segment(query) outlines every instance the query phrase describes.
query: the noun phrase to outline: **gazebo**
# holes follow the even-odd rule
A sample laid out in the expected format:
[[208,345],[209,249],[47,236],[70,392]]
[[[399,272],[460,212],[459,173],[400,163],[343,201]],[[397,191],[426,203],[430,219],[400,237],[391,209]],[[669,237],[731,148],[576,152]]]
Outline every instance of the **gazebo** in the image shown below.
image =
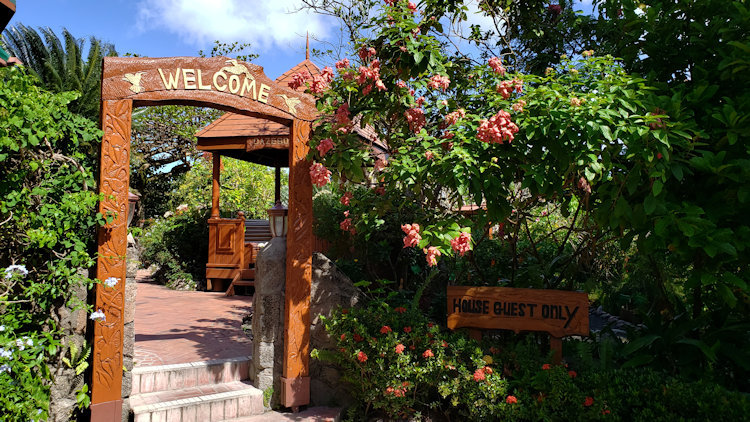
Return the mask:
[[[281,208],[280,182],[281,178],[281,168],[289,166],[289,151],[290,128],[280,123],[265,119],[230,112],[223,115],[196,134],[198,141],[197,150],[211,153],[213,162],[212,214],[208,221],[209,231],[208,261],[206,267],[207,290],[224,291],[226,280],[231,280],[226,291],[229,296],[233,295],[235,286],[253,286],[255,274],[254,265],[260,245],[271,239],[272,235],[268,220],[245,219],[243,212],[235,218],[221,218],[219,206],[220,200],[220,181],[221,155],[276,168],[275,197],[276,209]],[[321,75],[321,69],[309,60],[309,48],[305,59],[274,81],[281,86],[286,86],[295,74],[307,72],[311,76]],[[360,137],[372,141],[376,139],[375,130],[370,126],[361,127],[355,123],[354,130]],[[373,142],[374,153],[384,155],[385,147],[378,142]],[[298,90],[302,91],[306,88],[302,86]]]

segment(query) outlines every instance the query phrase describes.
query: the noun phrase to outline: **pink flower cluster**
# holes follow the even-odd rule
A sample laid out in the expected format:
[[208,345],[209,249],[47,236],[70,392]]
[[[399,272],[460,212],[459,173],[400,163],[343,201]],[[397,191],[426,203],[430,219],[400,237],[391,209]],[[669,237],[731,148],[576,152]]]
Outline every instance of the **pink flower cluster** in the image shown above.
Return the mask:
[[512,121],[509,113],[501,109],[497,114],[493,116],[488,120],[482,120],[477,133],[478,138],[483,142],[490,143],[498,143],[502,144],[505,141],[511,142],[514,138],[514,134],[518,132],[519,128]]
[[319,163],[313,163],[310,168],[310,174],[313,184],[319,187],[325,186],[330,180],[331,172],[323,164]]
[[336,68],[339,72],[350,67],[350,62],[348,58],[344,58],[344,59],[337,61],[335,65]]
[[336,124],[338,130],[342,132],[348,132],[352,124],[350,117],[349,107],[348,103],[343,103],[337,110],[334,115],[334,120]]
[[413,13],[415,13],[416,9],[416,4],[410,1],[409,1],[407,6],[409,10]]
[[427,160],[433,160],[435,156],[433,152],[428,150],[429,151],[426,151],[424,155]]
[[416,134],[425,126],[426,122],[424,111],[420,108],[410,108],[405,113],[410,130]]
[[407,86],[406,82],[400,80],[395,84],[400,88],[406,88]]
[[524,112],[523,107],[527,105],[526,101],[524,100],[519,100],[519,101],[515,103],[512,105],[512,109],[516,112]]
[[310,78],[310,74],[306,71],[301,71],[303,72],[296,73],[292,76],[292,80],[288,84],[289,88],[296,90],[302,86]]
[[432,267],[437,265],[437,257],[442,255],[440,251],[435,247],[431,246],[427,248],[423,248],[423,251],[426,255],[426,259],[428,266]]
[[516,93],[521,93],[523,88],[523,81],[518,79],[514,79],[512,80],[506,80],[501,82],[496,88],[497,92],[500,93],[503,99],[508,99],[513,91],[518,92]]
[[480,368],[476,370],[473,376],[473,378],[476,382],[480,382],[484,380],[485,380],[485,370],[484,368]]
[[341,204],[345,206],[349,206],[350,204],[350,202],[353,197],[353,196],[352,192],[346,191],[340,199]]
[[334,144],[330,138],[326,138],[321,141],[317,147],[317,149],[321,157],[326,155],[330,150],[334,148]]
[[402,383],[402,387],[401,388],[397,387],[396,388],[389,386],[387,387],[385,391],[387,395],[390,394],[396,397],[405,397],[406,391],[406,387],[410,384],[406,381]]
[[376,55],[377,52],[376,52],[375,48],[371,47],[362,47],[358,52],[360,59],[364,62],[371,57]]
[[[373,82],[375,86],[379,91],[383,91],[388,90],[380,78],[380,61],[376,59],[371,62],[369,66],[359,66],[358,73],[357,82],[359,85],[363,85],[369,81]],[[368,95],[371,91],[374,85],[370,82],[363,90],[363,95]]]
[[434,357],[434,354],[431,349],[427,349],[422,355],[425,358]]
[[448,88],[450,84],[450,80],[447,76],[439,75],[435,75],[431,77],[428,86],[432,89],[440,89],[444,91]]
[[592,191],[591,186],[585,177],[581,177],[578,182],[578,187],[584,191],[585,192],[590,194]]
[[503,65],[501,59],[497,57],[493,57],[489,59],[489,65],[495,73],[499,74],[499,75],[503,76],[506,74],[506,70]]
[[350,232],[352,235],[356,234],[356,230],[353,226],[352,219],[350,218],[345,218],[340,224],[340,229],[344,231]]
[[471,250],[471,234],[463,231],[460,235],[450,240],[451,245],[452,249],[463,257],[467,252]]
[[403,240],[404,244],[404,248],[411,247],[416,247],[422,239],[420,233],[419,235],[420,228],[419,224],[415,223],[413,224],[405,224],[401,226],[402,230],[406,235]]
[[446,115],[444,120],[446,125],[448,126],[456,124],[456,123],[460,117],[461,118],[465,117],[466,113],[464,109],[459,109]]

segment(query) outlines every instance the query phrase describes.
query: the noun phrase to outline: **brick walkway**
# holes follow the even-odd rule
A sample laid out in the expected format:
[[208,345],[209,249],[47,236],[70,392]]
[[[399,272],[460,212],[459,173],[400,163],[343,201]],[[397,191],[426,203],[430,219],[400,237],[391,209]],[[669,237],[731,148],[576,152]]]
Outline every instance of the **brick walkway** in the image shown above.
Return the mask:
[[249,313],[252,306],[252,298],[248,296],[225,297],[223,293],[212,292],[176,291],[148,282],[148,272],[140,269],[137,276],[137,288],[135,322],[135,366],[151,366],[193,362],[250,355],[252,351],[252,344],[241,328],[242,317]]

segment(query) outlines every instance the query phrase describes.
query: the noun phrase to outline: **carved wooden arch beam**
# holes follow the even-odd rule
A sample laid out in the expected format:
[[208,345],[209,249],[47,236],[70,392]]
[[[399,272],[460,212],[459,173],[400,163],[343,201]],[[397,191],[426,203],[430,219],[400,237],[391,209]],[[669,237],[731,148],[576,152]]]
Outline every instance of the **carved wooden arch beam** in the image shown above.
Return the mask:
[[201,58],[189,57],[149,58],[117,57],[106,57],[103,64],[102,100],[133,100],[133,107],[166,104],[181,104],[219,108],[250,115],[289,123],[294,119],[313,121],[317,116],[314,97],[275,83],[265,75],[261,66],[224,57]]

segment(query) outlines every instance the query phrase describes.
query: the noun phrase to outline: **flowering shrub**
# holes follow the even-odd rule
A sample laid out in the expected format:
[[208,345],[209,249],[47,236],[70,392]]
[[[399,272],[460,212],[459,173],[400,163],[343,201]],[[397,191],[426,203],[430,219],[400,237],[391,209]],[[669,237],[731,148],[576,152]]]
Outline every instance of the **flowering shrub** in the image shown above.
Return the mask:
[[[67,105],[77,97],[76,93],[51,94],[37,87],[35,78],[26,74],[22,67],[0,68],[0,168],[0,414],[3,420],[14,421],[44,420],[48,419],[49,387],[52,382],[49,365],[55,363],[67,352],[61,341],[65,335],[55,312],[62,307],[77,309],[83,307],[75,293],[83,286],[91,287],[94,282],[86,277],[86,270],[95,263],[89,253],[97,224],[104,222],[104,217],[95,213],[95,206],[99,198],[94,191],[93,168],[89,148],[95,147],[102,133],[94,123],[69,111]],[[87,396],[82,389],[80,405],[86,405]]]
[[336,340],[336,350],[313,350],[313,357],[338,362],[343,372],[343,380],[353,385],[351,390],[361,414],[384,414],[393,419],[429,416],[435,419],[497,421],[644,420],[740,420],[750,409],[750,401],[740,393],[732,393],[713,383],[685,381],[655,370],[643,369],[620,369],[604,370],[581,363],[579,367],[550,364],[548,355],[533,336],[513,337],[508,340],[491,340],[481,343],[467,338],[460,332],[450,332],[427,320],[419,310],[403,306],[393,307],[383,302],[373,300],[366,307],[340,310],[324,321],[328,334]]

